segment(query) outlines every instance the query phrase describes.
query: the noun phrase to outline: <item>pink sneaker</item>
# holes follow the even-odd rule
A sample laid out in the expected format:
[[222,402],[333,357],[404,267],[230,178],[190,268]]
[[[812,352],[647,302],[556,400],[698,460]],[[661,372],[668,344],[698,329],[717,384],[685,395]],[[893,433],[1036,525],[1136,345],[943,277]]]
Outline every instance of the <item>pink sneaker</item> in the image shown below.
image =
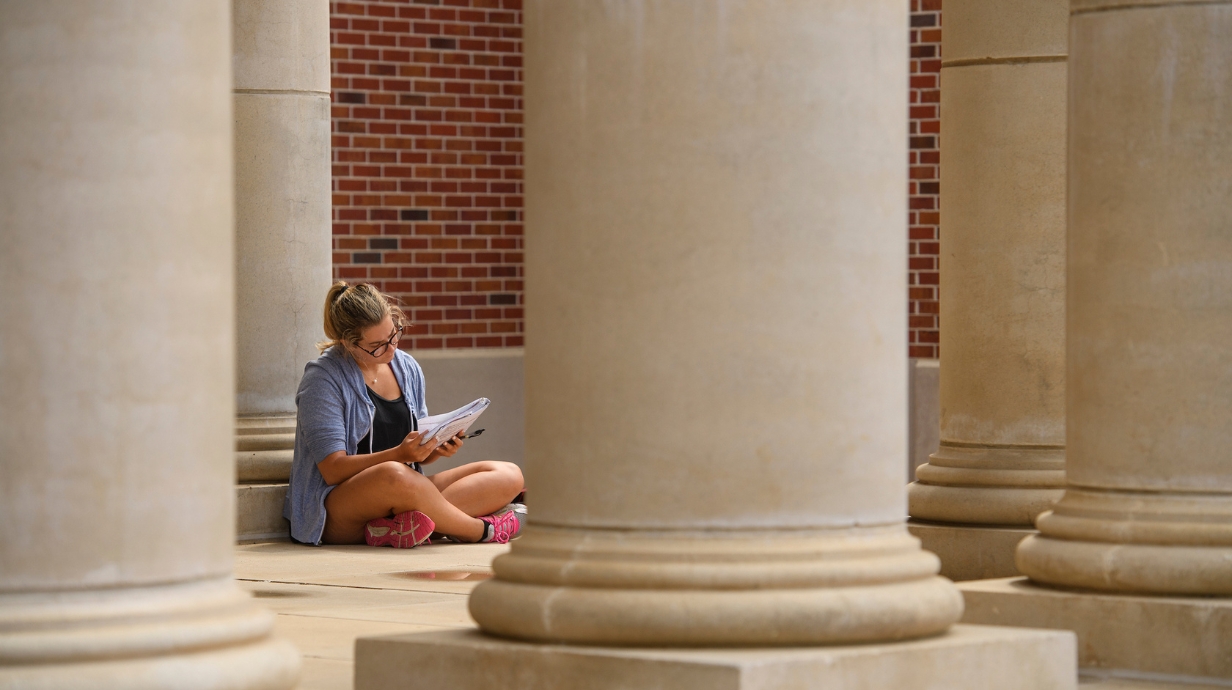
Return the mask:
[[502,544],[507,543],[519,534],[526,515],[526,507],[521,504],[512,503],[493,514],[478,518],[491,526],[490,535],[480,541],[487,543],[495,543]]
[[430,544],[429,538],[435,527],[434,522],[425,514],[414,510],[400,513],[391,518],[380,518],[369,521],[365,529],[365,541],[370,546],[390,546],[394,548],[411,548],[423,544]]

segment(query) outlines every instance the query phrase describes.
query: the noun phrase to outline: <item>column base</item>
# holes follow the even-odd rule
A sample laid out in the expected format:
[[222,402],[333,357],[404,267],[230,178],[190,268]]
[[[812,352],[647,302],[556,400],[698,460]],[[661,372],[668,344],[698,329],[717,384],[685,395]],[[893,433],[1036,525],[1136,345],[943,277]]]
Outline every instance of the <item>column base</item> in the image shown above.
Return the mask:
[[286,640],[271,638],[249,645],[182,654],[131,659],[81,661],[51,665],[0,667],[0,689],[11,690],[34,688],[41,690],[97,690],[101,688],[124,688],[128,690],[165,690],[170,687],[179,690],[285,690],[295,687],[299,676],[300,659],[298,651]]
[[509,552],[493,560],[494,579],[479,584],[469,598],[470,613],[485,632],[510,638],[546,643],[691,647],[788,646],[874,642],[926,637],[942,633],[961,618],[962,599],[950,581],[937,576],[938,558],[923,550],[902,524],[809,530],[691,531],[620,531],[541,526],[531,522]]
[[661,649],[567,646],[518,642],[491,637],[475,631],[421,633],[357,639],[355,690],[489,690],[495,686],[511,690],[600,690],[705,688],[709,690],[763,690],[771,688],[850,690],[877,688],[884,690],[986,690],[993,678],[999,690],[1076,689],[1075,640],[1070,633],[957,625],[941,636],[899,643],[780,649]]
[[917,481],[908,485],[908,514],[913,518],[944,523],[1033,527],[1035,518],[1061,498],[1065,487],[1065,448],[1061,446],[995,446],[949,442],[943,440],[937,451],[929,457],[929,462],[916,469]]
[[1232,655],[1227,644],[1232,638],[1232,598],[1157,597],[1056,590],[1035,585],[1023,577],[960,583],[966,605],[963,623],[1069,630],[1077,633],[1080,667],[1182,677],[1195,681],[1232,678]]
[[1015,553],[1017,546],[1022,539],[1036,533],[1035,529],[1026,528],[962,525],[924,522],[912,519],[907,522],[908,531],[920,540],[924,549],[937,555],[941,561],[940,575],[956,581],[1010,577],[1020,575],[1015,563]]
[[230,576],[175,584],[89,590],[0,594],[0,690],[35,688],[42,690],[85,690],[122,687],[140,690],[175,687],[190,690],[285,690],[296,685],[300,664],[298,652],[287,642],[271,637],[274,615],[255,606],[249,595],[238,588]]

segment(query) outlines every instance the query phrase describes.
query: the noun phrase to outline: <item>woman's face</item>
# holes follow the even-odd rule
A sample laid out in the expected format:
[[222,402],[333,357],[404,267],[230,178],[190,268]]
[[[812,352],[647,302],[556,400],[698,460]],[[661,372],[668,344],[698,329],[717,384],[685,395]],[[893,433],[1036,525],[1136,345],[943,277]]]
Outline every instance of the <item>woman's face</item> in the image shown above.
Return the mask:
[[[357,346],[349,346],[350,353],[360,362],[372,365],[390,363],[394,357],[399,342],[396,338],[400,335],[396,329],[392,315],[387,315],[382,321],[364,330]],[[373,352],[377,353],[374,357]]]

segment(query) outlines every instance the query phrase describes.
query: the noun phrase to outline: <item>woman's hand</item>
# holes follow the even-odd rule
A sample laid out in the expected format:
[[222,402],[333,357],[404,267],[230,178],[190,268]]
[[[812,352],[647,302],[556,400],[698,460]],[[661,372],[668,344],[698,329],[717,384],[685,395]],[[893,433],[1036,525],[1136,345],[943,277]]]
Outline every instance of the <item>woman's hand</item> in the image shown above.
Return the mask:
[[403,462],[415,462],[423,464],[433,461],[430,457],[435,451],[431,445],[419,445],[423,435],[421,431],[413,431],[406,436],[399,446],[398,450]]
[[463,446],[462,432],[459,433],[437,447],[427,459],[421,462],[421,464],[428,464],[434,462],[441,457],[451,457]]

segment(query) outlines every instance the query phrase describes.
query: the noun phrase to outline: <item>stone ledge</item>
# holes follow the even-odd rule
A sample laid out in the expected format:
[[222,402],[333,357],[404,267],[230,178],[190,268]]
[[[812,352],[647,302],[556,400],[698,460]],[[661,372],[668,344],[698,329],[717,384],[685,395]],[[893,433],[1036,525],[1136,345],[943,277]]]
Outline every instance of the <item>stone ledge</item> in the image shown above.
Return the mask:
[[1179,677],[1195,682],[1232,678],[1232,598],[1151,597],[1056,590],[1033,585],[1024,577],[958,583],[966,604],[963,623],[1071,630],[1078,635],[1079,665],[1085,669],[1121,670]]
[[282,516],[283,503],[290,485],[283,483],[243,484],[236,487],[237,523],[236,527],[237,541],[246,541],[289,538],[290,534],[289,522]]
[[942,562],[940,575],[955,581],[1010,577],[1021,575],[1015,564],[1015,553],[1018,543],[1024,538],[1038,532],[1031,528],[1023,528],[933,523],[912,519],[907,522],[908,531],[920,540],[924,549],[936,554]]
[[357,639],[355,690],[490,690],[495,687],[510,690],[767,690],[804,690],[814,688],[830,690],[987,690],[993,682],[999,690],[1074,690],[1077,686],[1075,639],[1071,633],[961,625],[938,637],[897,643],[807,648],[654,649],[541,645],[489,637],[477,631],[433,632]]

